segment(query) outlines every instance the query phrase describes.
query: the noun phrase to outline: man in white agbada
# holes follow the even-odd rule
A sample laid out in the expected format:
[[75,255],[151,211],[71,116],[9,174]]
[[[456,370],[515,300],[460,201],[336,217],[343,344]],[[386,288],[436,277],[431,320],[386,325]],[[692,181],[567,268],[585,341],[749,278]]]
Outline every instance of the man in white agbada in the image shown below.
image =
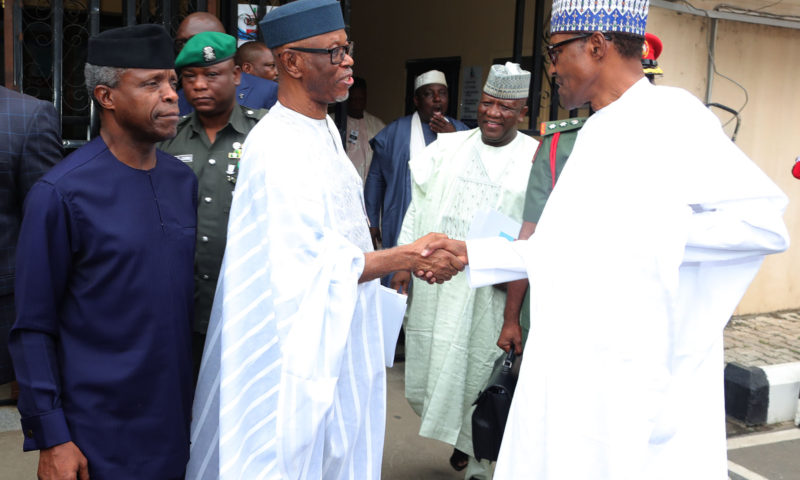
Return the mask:
[[[496,479],[684,479],[725,480],[727,475],[723,386],[723,328],[766,255],[787,249],[788,235],[781,217],[788,199],[725,135],[717,118],[687,91],[652,85],[643,77],[640,60],[648,3],[644,1],[600,1],[581,12],[576,1],[554,1],[551,25],[550,68],[564,107],[571,110],[589,102],[596,113],[587,120],[531,239],[510,243],[491,238],[466,242],[471,284],[478,286],[529,277],[531,297],[531,328],[495,474]],[[616,17],[626,19],[625,28],[614,33],[608,21]],[[459,242],[439,241],[430,247],[446,246],[460,255]],[[609,15],[619,7],[622,15]]]
[[[517,125],[527,113],[526,103],[531,75],[516,64],[508,63],[491,67],[478,107],[477,118],[479,127],[468,131],[443,134],[409,162],[412,179],[412,198],[399,239],[399,245],[409,244],[421,235],[417,232],[443,231],[450,238],[465,239],[477,212],[490,208],[521,223],[528,176],[538,141],[517,132]],[[491,479],[489,460],[478,462],[473,456],[471,428],[471,406],[488,381],[495,361],[503,352],[495,345],[503,322],[505,292],[492,286],[471,290],[463,275],[443,285],[428,286],[421,280],[415,281],[405,330],[406,340],[405,390],[408,401],[421,419],[420,435],[442,441],[456,447],[450,463],[459,471],[467,465],[466,478]],[[390,286],[407,291],[410,273],[397,271]]]
[[194,404],[188,479],[376,479],[380,477],[385,418],[385,372],[382,328],[378,302],[379,277],[395,270],[421,270],[431,273],[430,281],[443,281],[464,265],[449,253],[431,263],[420,255],[424,239],[411,245],[373,253],[362,197],[362,183],[344,150],[335,125],[326,115],[328,103],[345,100],[352,80],[353,59],[337,0],[300,0],[272,10],[261,23],[267,44],[275,53],[279,69],[279,101],[253,129],[246,140],[231,211],[226,252],[219,281]]
[[353,85],[350,90],[350,95],[347,102],[347,115],[345,148],[348,156],[353,163],[362,180],[365,182],[373,156],[373,152],[369,141],[386,126],[380,118],[366,111],[367,97],[367,83],[362,77],[354,77]]

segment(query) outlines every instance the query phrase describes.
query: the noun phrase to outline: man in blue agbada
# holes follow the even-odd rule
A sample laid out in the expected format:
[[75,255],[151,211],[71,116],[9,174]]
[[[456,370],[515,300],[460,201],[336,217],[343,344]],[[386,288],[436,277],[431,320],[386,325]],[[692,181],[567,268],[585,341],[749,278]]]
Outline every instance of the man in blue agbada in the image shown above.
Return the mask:
[[[417,111],[411,115],[397,119],[382,130],[369,142],[374,152],[365,184],[365,205],[370,223],[370,230],[375,246],[379,239],[384,248],[394,247],[397,243],[405,213],[411,201],[411,177],[408,165],[409,160],[437,138],[438,134],[468,130],[467,126],[461,122],[444,114],[448,108],[448,88],[444,73],[437,70],[432,70],[418,76],[415,81],[414,103]],[[383,280],[384,285],[388,285],[388,278]]]
[[176,134],[178,114],[173,52],[168,34],[161,26],[140,25],[110,30],[90,38],[85,74],[88,91],[101,115],[101,135],[69,156],[36,183],[27,196],[17,258],[16,296],[17,316],[10,337],[10,347],[20,387],[19,403],[25,451],[40,450],[39,478],[126,479],[183,479],[189,448],[189,426],[192,395],[191,334],[197,180],[191,169],[173,157],[156,150],[155,144]]

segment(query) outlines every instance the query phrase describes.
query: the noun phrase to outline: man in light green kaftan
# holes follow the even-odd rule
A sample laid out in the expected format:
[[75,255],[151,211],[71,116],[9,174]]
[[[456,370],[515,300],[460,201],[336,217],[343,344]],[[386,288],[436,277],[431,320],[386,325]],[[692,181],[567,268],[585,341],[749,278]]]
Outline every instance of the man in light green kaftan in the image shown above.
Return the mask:
[[[477,212],[491,208],[520,223],[531,164],[538,143],[530,137],[517,132],[517,125],[527,113],[526,101],[531,74],[515,64],[492,65],[478,109],[479,128],[467,131],[444,134],[409,162],[412,178],[412,200],[404,221],[398,244],[410,243],[424,232],[442,232],[455,239],[465,239]],[[479,462],[472,457],[471,420],[472,404],[490,377],[493,365],[502,352],[496,345],[503,321],[505,293],[496,287],[470,289],[464,275],[446,284],[432,286],[415,278],[405,331],[406,335],[406,398],[422,420],[420,435],[448,443],[456,449],[470,456],[460,463],[451,459],[452,466],[460,471],[468,463],[466,478],[489,479],[491,475],[489,461]],[[407,291],[410,275],[405,271],[394,276],[393,286]]]

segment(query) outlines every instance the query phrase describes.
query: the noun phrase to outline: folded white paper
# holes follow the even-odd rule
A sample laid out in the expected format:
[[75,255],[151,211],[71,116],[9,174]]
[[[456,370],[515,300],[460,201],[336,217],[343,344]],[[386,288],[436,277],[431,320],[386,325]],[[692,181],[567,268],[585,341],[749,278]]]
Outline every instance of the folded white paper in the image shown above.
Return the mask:
[[467,235],[467,240],[492,237],[500,237],[510,241],[516,240],[520,230],[521,224],[508,216],[493,209],[484,209],[476,212]]
[[[513,241],[517,239],[521,227],[520,223],[502,213],[496,210],[487,208],[477,211],[470,226],[466,240],[473,240],[499,237],[509,241]],[[485,282],[501,283],[505,282],[504,277],[500,277],[489,279],[472,273],[472,270],[468,264],[465,271],[472,289],[486,284]]]
[[383,326],[385,363],[387,367],[392,367],[394,362],[395,352],[397,342],[407,306],[407,296],[397,293],[396,291],[381,285],[378,290],[378,306],[380,310]]

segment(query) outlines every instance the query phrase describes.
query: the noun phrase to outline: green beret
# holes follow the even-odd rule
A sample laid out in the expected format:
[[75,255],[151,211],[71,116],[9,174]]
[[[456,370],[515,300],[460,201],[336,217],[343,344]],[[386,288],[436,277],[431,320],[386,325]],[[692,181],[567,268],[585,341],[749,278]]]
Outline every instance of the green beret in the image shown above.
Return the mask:
[[187,42],[176,58],[175,65],[176,69],[192,66],[203,67],[210,66],[232,58],[236,51],[236,39],[232,36],[218,32],[204,32],[193,36]]

